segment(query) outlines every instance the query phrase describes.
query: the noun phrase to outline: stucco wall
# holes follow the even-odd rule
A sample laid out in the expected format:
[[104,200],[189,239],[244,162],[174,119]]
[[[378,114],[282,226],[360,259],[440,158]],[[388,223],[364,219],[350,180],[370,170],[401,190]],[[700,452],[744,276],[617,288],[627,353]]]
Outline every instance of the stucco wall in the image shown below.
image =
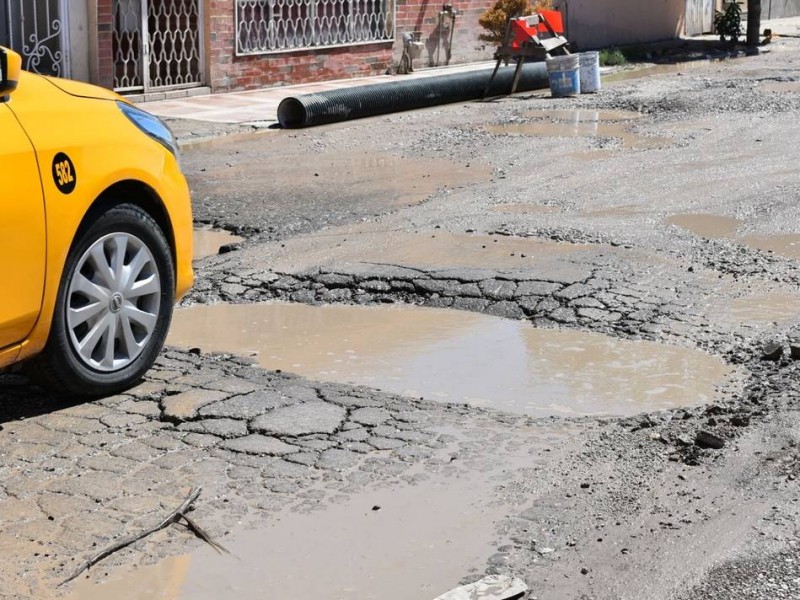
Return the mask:
[[674,39],[680,36],[683,30],[683,18],[685,7],[685,0],[648,0],[644,2],[640,0],[564,0],[556,3],[566,16],[566,24],[568,36],[574,48],[583,49],[595,49],[613,46]]
[[800,0],[762,0],[762,19],[771,19],[800,16]]

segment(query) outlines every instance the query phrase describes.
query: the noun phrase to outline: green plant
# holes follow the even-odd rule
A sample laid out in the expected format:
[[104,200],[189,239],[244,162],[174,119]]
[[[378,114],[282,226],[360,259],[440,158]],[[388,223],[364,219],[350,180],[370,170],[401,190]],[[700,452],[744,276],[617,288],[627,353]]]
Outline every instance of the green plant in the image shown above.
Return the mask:
[[599,51],[599,62],[601,66],[614,66],[626,64],[627,60],[625,56],[621,50],[617,48],[612,48],[610,49],[604,49]]
[[715,11],[714,24],[715,31],[720,35],[720,41],[725,42],[727,37],[732,44],[736,44],[740,35],[742,34],[741,27],[741,9],[737,1],[733,1],[728,4],[724,12]]
[[478,19],[479,24],[487,31],[479,35],[479,40],[499,45],[503,43],[507,19],[530,15],[540,10],[547,10],[552,9],[552,0],[537,0],[531,5],[530,0],[496,0],[495,4],[484,12]]

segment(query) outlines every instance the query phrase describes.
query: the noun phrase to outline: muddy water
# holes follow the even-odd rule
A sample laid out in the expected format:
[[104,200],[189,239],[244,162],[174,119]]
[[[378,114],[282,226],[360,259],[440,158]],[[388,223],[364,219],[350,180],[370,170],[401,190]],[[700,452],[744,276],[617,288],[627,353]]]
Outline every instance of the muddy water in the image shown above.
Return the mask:
[[517,123],[486,127],[489,132],[498,135],[518,135],[544,137],[616,138],[621,140],[623,148],[637,149],[642,148],[657,148],[669,145],[665,138],[644,136],[633,133],[630,129],[630,122],[641,117],[640,113],[621,111],[563,110],[565,111],[537,111],[526,114],[538,120],[533,122]]
[[609,83],[634,80],[659,75],[679,73],[700,66],[690,62],[684,63],[658,65],[621,71],[607,75],[602,78],[603,83]]
[[232,162],[220,161],[219,166],[210,167],[199,177],[192,178],[197,194],[229,194],[231,184],[235,182],[237,195],[246,197],[253,194],[268,194],[272,203],[280,203],[283,195],[296,196],[300,191],[303,195],[327,197],[327,189],[345,182],[354,197],[365,203],[379,202],[387,206],[403,206],[421,203],[441,188],[462,186],[490,180],[492,170],[474,159],[455,162],[443,159],[405,157],[354,150],[283,156],[281,160],[265,160],[263,155],[237,154]]
[[[220,540],[233,555],[218,555],[206,546],[189,555],[173,558],[97,584],[84,581],[77,585],[68,600],[214,600],[232,598],[239,600],[305,600],[314,599],[390,600],[431,599],[452,588],[471,568],[484,569],[486,558],[492,554],[495,522],[505,516],[506,507],[492,499],[493,474],[477,472],[457,478],[423,481],[417,485],[366,492],[342,504],[328,506],[312,514],[284,514],[269,525],[236,534]],[[530,457],[510,458],[506,468],[530,467]]]
[[[370,263],[393,264],[425,269],[464,267],[470,268],[519,269],[541,264],[549,259],[597,251],[597,246],[556,242],[547,240],[498,235],[452,234],[438,230],[427,233],[414,233],[394,231],[374,231],[364,227],[364,231],[349,229],[341,230],[335,235],[314,235],[287,241],[280,250],[280,254],[271,259],[270,265],[277,271],[290,271],[327,264],[356,263]],[[565,269],[570,268],[563,264],[558,268]]]
[[791,82],[774,82],[762,84],[760,88],[763,92],[780,93],[800,93],[800,82],[795,81]]
[[671,224],[676,225],[697,235],[708,238],[720,238],[730,236],[734,234],[742,223],[740,220],[732,217],[710,214],[681,214],[669,217],[666,221]]
[[235,235],[227,231],[208,228],[198,228],[194,230],[193,243],[193,258],[196,260],[218,254],[220,247],[227,244],[232,244],[240,242],[245,239]]
[[578,414],[632,415],[643,411],[704,403],[714,396],[714,388],[730,370],[720,361],[701,352],[640,341],[627,341],[590,333],[536,329],[527,323],[464,312],[406,307],[312,306],[272,303],[265,304],[197,306],[176,311],[168,343],[180,347],[199,347],[203,350],[255,355],[264,368],[285,370],[319,380],[363,385],[405,395],[449,402],[462,402],[536,416]]
[[800,294],[773,293],[746,296],[733,300],[730,304],[727,311],[731,320],[741,323],[752,322],[776,322],[780,324],[786,324],[797,321],[800,317]]
[[491,211],[496,212],[511,214],[546,214],[558,212],[560,211],[557,207],[544,205],[521,203],[512,203],[508,204],[501,204],[492,206]]
[[740,241],[745,244],[753,248],[767,252],[771,252],[779,256],[787,258],[800,260],[800,234],[779,234],[775,235],[754,235],[742,237]]

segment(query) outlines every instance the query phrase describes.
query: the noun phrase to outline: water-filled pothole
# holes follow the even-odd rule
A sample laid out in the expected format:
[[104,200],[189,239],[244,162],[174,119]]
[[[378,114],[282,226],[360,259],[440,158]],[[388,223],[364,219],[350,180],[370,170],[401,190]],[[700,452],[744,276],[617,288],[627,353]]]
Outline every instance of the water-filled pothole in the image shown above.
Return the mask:
[[680,227],[700,236],[712,239],[726,237],[735,234],[742,223],[740,220],[732,217],[711,214],[700,213],[696,214],[684,214],[674,215],[668,218],[666,222]]
[[193,258],[196,260],[210,256],[217,255],[221,247],[228,244],[234,244],[244,241],[244,238],[235,235],[227,231],[203,227],[194,229],[193,242]]
[[741,297],[730,302],[726,311],[733,322],[743,323],[758,322],[774,322],[785,324],[796,321],[800,318],[800,294],[784,293],[776,293],[757,294]]
[[176,311],[168,343],[179,347],[254,355],[264,368],[284,370],[319,380],[368,386],[410,396],[449,402],[462,402],[536,416],[582,414],[626,415],[711,401],[716,386],[730,371],[722,361],[702,352],[644,341],[628,341],[594,333],[536,329],[528,323],[465,312],[409,307],[310,306],[295,304],[267,303],[244,305],[200,305]]
[[547,137],[615,138],[620,140],[624,148],[660,148],[669,144],[665,138],[643,136],[632,132],[629,125],[632,121],[641,117],[640,113],[629,111],[558,110],[560,111],[538,111],[527,113],[526,116],[537,119],[532,122],[507,124],[487,127],[488,132],[499,135],[517,135]]
[[800,234],[775,234],[773,235],[750,235],[742,238],[741,241],[747,245],[753,248],[787,258],[800,260]]

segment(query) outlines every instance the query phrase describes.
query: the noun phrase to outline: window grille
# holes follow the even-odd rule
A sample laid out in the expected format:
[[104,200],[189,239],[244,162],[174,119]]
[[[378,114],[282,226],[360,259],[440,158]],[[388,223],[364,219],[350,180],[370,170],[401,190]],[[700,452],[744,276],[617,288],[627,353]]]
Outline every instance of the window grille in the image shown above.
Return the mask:
[[316,48],[347,46],[382,41],[391,41],[394,37],[394,0],[236,0],[236,11],[237,55],[248,55]]

